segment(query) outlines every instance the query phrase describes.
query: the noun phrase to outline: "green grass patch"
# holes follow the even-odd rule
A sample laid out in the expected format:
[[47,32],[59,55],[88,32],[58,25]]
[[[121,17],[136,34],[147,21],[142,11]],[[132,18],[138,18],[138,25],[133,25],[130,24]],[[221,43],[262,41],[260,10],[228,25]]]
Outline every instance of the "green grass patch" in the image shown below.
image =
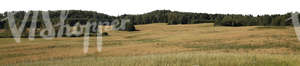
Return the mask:
[[251,49],[251,50],[255,49],[270,48],[289,48],[294,50],[295,51],[300,51],[300,46],[296,45],[297,44],[286,43],[270,42],[271,43],[267,43],[260,45],[244,44],[232,44],[234,43],[228,44],[208,44],[204,45],[200,44],[189,44],[183,45],[183,47],[188,48],[195,48],[201,50],[213,50],[226,49],[231,50],[246,49]]
[[144,42],[160,42],[160,40],[154,39],[140,39],[135,41]]
[[298,66],[300,61],[300,59],[299,55],[282,55],[262,54],[243,54],[223,53],[178,53],[174,54],[162,54],[154,55],[138,56],[134,56],[114,57],[87,57],[74,59],[70,59],[54,60],[48,61],[28,62],[16,64],[12,64],[10,65],[33,66],[48,65],[69,66],[80,65],[87,66],[91,65],[102,66],[120,66],[118,65],[125,66]]
[[261,27],[256,27],[256,29],[287,29],[287,27],[285,26],[265,26]]

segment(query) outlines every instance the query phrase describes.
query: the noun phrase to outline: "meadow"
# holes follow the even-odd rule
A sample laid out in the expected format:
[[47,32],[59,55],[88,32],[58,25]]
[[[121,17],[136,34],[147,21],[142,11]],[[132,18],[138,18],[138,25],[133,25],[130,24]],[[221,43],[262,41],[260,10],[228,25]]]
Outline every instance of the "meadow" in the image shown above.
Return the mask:
[[300,66],[300,43],[292,26],[245,26],[239,27],[213,26],[213,23],[177,25],[167,25],[164,23],[156,23],[154,24],[136,25],[137,31],[128,32],[126,31],[107,31],[110,35],[103,37],[103,45],[102,52],[97,52],[96,41],[96,37],[90,37],[90,46],[88,54],[83,54],[83,37],[67,37],[50,40],[39,38],[33,41],[30,41],[26,38],[22,38],[21,43],[17,43],[11,38],[0,38],[0,65],[9,66],[50,66],[72,66],[77,65],[100,66],[221,66],[293,66]]

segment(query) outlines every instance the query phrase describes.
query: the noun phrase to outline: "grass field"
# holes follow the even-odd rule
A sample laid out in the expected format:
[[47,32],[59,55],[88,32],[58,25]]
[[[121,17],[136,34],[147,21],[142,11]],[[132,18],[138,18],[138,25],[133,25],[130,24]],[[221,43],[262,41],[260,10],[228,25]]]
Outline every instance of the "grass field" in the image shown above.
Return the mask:
[[88,54],[83,54],[83,37],[69,38],[58,38],[51,40],[47,40],[39,38],[33,41],[23,38],[21,43],[17,43],[11,38],[0,38],[0,66],[3,65],[13,66],[17,65],[36,66],[54,65],[63,66],[67,65],[71,66],[78,65],[83,65],[106,66],[110,65],[121,66],[162,66],[200,66],[205,65],[218,66],[222,65],[223,66],[300,66],[300,44],[292,26],[284,27],[269,27],[257,26],[235,27],[229,27],[221,26],[213,27],[213,23],[183,25],[167,25],[163,23],[157,23],[155,24],[137,25],[135,28],[141,31],[128,32],[122,31],[108,31],[110,36],[103,37],[103,51],[99,53],[96,48],[96,38],[91,36],[91,43]]

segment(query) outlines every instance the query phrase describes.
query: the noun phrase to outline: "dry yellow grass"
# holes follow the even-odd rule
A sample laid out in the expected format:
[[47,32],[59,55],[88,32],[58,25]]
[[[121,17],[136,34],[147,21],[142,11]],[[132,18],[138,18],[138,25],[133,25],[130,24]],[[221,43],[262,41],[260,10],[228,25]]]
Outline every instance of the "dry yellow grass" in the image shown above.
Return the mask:
[[153,55],[178,53],[186,52],[207,53],[232,53],[241,54],[245,53],[256,54],[299,54],[300,44],[296,37],[293,27],[266,27],[258,26],[236,27],[227,27],[221,26],[213,27],[213,23],[200,24],[178,25],[167,25],[163,23],[139,25],[135,26],[139,31],[130,32],[120,31],[108,31],[109,35],[103,38],[103,52],[97,53],[95,44],[96,40],[96,37],[91,37],[91,43],[88,54],[83,54],[83,37],[71,38],[57,38],[53,40],[47,40],[39,38],[33,41],[23,38],[21,43],[15,43],[13,39],[9,38],[0,38],[0,64],[9,64],[25,62],[32,62],[52,60],[59,59],[67,59],[89,57],[91,56],[96,57],[113,57]]

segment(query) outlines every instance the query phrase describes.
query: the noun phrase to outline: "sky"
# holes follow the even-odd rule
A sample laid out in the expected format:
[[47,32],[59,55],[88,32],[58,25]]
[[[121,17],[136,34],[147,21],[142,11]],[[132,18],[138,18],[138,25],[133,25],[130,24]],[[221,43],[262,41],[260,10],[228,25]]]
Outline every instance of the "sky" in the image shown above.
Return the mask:
[[96,11],[100,13],[104,13],[110,15],[117,16],[125,14],[141,14],[149,12],[156,10],[163,10],[163,9],[167,10],[178,11],[187,12],[206,13],[217,14],[215,13],[222,14],[245,14],[249,15],[249,14],[253,15],[276,14],[284,14],[288,12],[296,12],[296,11],[300,12],[300,1],[294,0],[2,0],[0,6],[0,12],[2,13],[6,11],[18,11],[41,10],[45,11],[50,10],[69,10],[73,9],[78,10],[87,10]]

